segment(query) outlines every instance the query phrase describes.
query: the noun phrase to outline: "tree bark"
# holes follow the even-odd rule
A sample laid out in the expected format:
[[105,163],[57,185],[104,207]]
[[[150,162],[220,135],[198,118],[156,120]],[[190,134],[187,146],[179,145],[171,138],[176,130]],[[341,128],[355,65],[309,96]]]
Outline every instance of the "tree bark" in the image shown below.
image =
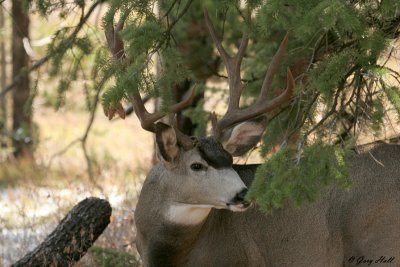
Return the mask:
[[[32,124],[30,112],[26,112],[26,104],[30,94],[30,82],[29,75],[26,75],[20,79],[13,92],[13,103],[12,107],[13,113],[13,129],[14,137],[13,139],[14,155],[17,158],[25,157],[23,158],[33,159],[32,144]],[[13,44],[12,45],[12,59],[13,69],[12,74],[14,78],[24,71],[27,71],[29,64],[29,57],[24,48],[23,38],[29,38],[29,15],[24,0],[12,0],[12,16],[14,23],[12,23]]]
[[101,199],[92,197],[87,198],[76,205],[64,218],[52,233],[48,235],[44,241],[39,246],[12,265],[12,267],[20,267],[24,266],[39,267],[53,266],[64,267],[70,266],[79,261],[102,233],[109,223],[112,210],[108,201]]
[[[6,144],[5,139],[4,137],[3,139],[1,135],[6,135],[7,125],[7,100],[6,96],[2,96],[4,97],[0,97],[0,148],[4,149],[5,148],[7,147],[7,142]],[[0,76],[1,74],[0,80],[0,84],[1,88],[5,88],[7,80],[6,73],[6,57],[5,40],[4,35],[1,41],[0,39]],[[5,29],[5,21],[4,12],[3,8],[0,8],[0,29]]]

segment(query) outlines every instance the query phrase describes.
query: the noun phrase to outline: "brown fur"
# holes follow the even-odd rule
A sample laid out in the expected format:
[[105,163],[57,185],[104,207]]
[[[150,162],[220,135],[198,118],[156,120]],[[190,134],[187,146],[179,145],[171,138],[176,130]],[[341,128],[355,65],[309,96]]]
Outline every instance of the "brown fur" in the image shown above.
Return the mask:
[[[138,248],[145,266],[312,266],[357,266],[357,261],[373,260],[370,265],[360,263],[358,266],[400,266],[400,146],[381,143],[376,143],[358,148],[360,152],[352,161],[351,175],[353,179],[353,187],[348,191],[333,187],[321,193],[320,200],[297,209],[289,200],[283,209],[275,210],[272,215],[264,215],[255,206],[244,212],[235,213],[228,210],[212,210],[206,220],[199,225],[189,226],[174,225],[162,220],[161,212],[165,207],[168,196],[177,192],[169,192],[165,186],[168,176],[164,167],[160,164],[153,169],[146,179],[138,204],[135,217],[138,234],[137,240]],[[254,176],[256,165],[234,167],[245,183],[249,185]],[[389,263],[375,263],[381,256],[395,258]]]

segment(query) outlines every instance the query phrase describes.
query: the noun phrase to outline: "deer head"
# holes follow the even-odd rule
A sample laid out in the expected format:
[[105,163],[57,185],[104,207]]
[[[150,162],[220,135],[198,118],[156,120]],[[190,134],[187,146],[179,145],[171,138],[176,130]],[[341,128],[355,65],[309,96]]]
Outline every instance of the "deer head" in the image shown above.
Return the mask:
[[[233,56],[228,55],[217,35],[205,8],[204,14],[206,22],[212,38],[225,65],[228,74],[229,94],[228,108],[222,118],[218,119],[216,115],[212,114],[211,121],[213,128],[213,135],[209,137],[196,138],[187,136],[180,132],[175,125],[171,126],[157,121],[167,114],[159,112],[149,113],[146,109],[139,93],[134,94],[131,98],[135,112],[141,123],[143,129],[155,133],[158,152],[161,163],[154,168],[158,170],[156,175],[152,171],[149,176],[163,176],[159,181],[158,194],[163,194],[163,198],[171,202],[175,208],[169,211],[170,218],[178,219],[181,209],[176,207],[180,205],[191,208],[222,208],[237,211],[245,210],[248,206],[244,199],[247,189],[238,175],[232,168],[232,157],[244,154],[258,142],[266,126],[266,119],[262,115],[281,106],[289,100],[293,92],[294,82],[291,72],[287,71],[287,85],[283,93],[271,100],[266,100],[274,76],[287,46],[288,36],[286,35],[273,58],[262,85],[261,91],[254,105],[243,109],[239,107],[241,93],[244,87],[241,78],[240,67],[249,40],[247,33],[244,33],[237,53]],[[123,44],[113,27],[106,32],[108,44],[115,58],[120,59],[124,57]],[[194,89],[187,98],[171,107],[171,112],[177,112],[190,104],[194,97]],[[116,30],[122,29],[121,23],[117,23]]]

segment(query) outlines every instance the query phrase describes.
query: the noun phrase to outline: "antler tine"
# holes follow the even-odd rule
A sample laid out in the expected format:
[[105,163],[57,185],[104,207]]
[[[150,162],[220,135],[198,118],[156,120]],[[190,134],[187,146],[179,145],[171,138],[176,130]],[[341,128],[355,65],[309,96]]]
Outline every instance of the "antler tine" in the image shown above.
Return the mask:
[[175,113],[179,111],[192,104],[193,101],[196,95],[195,92],[195,90],[197,86],[197,84],[194,84],[192,88],[189,95],[184,99],[180,102],[176,104],[171,107],[171,112]]
[[274,77],[281,61],[285,53],[288,42],[288,33],[286,33],[284,38],[281,43],[277,51],[273,57],[264,79],[261,89],[261,91],[254,105],[247,108],[239,111],[232,115],[228,114],[219,122],[219,128],[222,129],[231,126],[235,124],[249,119],[254,118],[263,114],[271,111],[277,108],[289,100],[293,94],[295,83],[293,76],[290,69],[288,67],[287,74],[287,83],[285,91],[278,96],[268,101],[266,100]]
[[287,78],[286,76],[287,83],[285,91],[284,91],[278,96],[269,101],[262,102],[262,100],[260,100],[260,104],[256,103],[255,107],[255,112],[256,116],[258,116],[264,113],[269,112],[280,106],[290,100],[290,99],[293,94],[295,86],[295,81],[291,71],[289,67],[287,70]]
[[269,89],[271,86],[274,77],[285,52],[287,46],[288,40],[288,34],[287,32],[279,47],[277,51],[273,57],[271,62],[269,66],[265,77],[261,88],[261,93],[260,93],[258,101],[262,101],[262,100],[266,99]]
[[150,113],[147,110],[144,105],[143,99],[141,97],[139,93],[136,93],[132,96],[131,101],[134,107],[134,111],[139,120],[141,124],[141,127],[146,130],[151,132],[155,132],[155,127],[154,122],[155,122],[163,117],[163,116],[160,112]]
[[[266,100],[274,77],[285,52],[288,42],[288,34],[286,34],[273,58],[265,76],[261,89],[261,91],[254,105],[244,109],[239,109],[239,103],[240,97],[243,87],[243,85],[240,79],[240,64],[245,52],[248,41],[247,33],[244,33],[240,47],[238,52],[234,58],[229,58],[229,62],[226,66],[228,71],[229,87],[229,97],[230,97],[227,111],[223,117],[218,122],[214,114],[213,127],[216,138],[220,138],[223,130],[238,123],[257,117],[278,107],[288,101],[294,92],[295,81],[289,68],[287,72],[287,86],[284,92],[270,101]],[[211,35],[216,35],[209,26]]]
[[241,43],[239,47],[237,55],[236,54],[237,59],[237,63],[238,65],[237,67],[240,71],[240,66],[243,58],[245,54],[245,52],[247,48],[248,43],[249,39],[247,31],[243,32]]
[[216,45],[219,52],[225,64],[228,64],[230,59],[230,57],[227,53],[222,45],[222,44],[217,35],[213,24],[210,19],[208,13],[208,9],[206,8],[204,8],[204,15],[207,27],[208,27],[210,34],[213,40]]
[[175,131],[177,139],[179,144],[182,145],[185,150],[188,150],[194,147],[195,145],[195,139],[194,139],[187,135],[183,133],[179,130],[178,125],[177,114],[174,115],[174,116],[172,125]]
[[204,12],[205,20],[211,36],[213,40],[217,47],[218,52],[221,56],[226,68],[228,76],[229,90],[229,95],[228,112],[233,112],[239,108],[240,97],[242,92],[243,86],[241,79],[240,68],[242,60],[245,54],[249,39],[248,37],[248,33],[244,31],[242,38],[238,51],[234,57],[230,57],[227,53],[217,35],[214,27],[209,17],[207,8],[204,8]]
[[294,92],[295,82],[292,73],[288,67],[287,74],[287,85],[285,91],[280,94],[280,95],[269,101],[266,101],[266,99],[258,99],[256,103],[252,106],[247,107],[249,108],[239,110],[235,113],[226,113],[222,119],[218,121],[218,127],[219,131],[220,131],[233,125],[259,116],[263,114],[271,111],[285,103],[290,99]]
[[212,135],[215,137],[218,137],[220,133],[220,130],[219,129],[217,116],[215,112],[212,112],[210,115],[210,119],[212,127],[213,133],[212,131]]
[[242,110],[236,110],[235,113],[231,113],[228,111],[225,115],[218,123],[218,127],[221,132],[223,129],[233,125],[240,122],[256,117],[273,110],[289,100],[292,95],[295,84],[294,79],[289,68],[287,74],[287,86],[285,91],[275,98],[269,101],[266,100],[270,88],[274,77],[285,52],[288,42],[288,34],[287,32],[272,60],[268,69],[262,85],[260,94],[257,99],[254,105]]
[[[161,112],[156,112],[152,113],[148,112],[144,105],[143,101],[139,93],[132,95],[132,102],[134,107],[135,113],[139,119],[141,123],[142,128],[146,130],[151,132],[155,132],[155,122],[168,114]],[[193,86],[190,95],[184,99],[180,102],[176,104],[171,107],[171,112],[176,113],[188,106],[192,103],[195,97],[195,86]]]

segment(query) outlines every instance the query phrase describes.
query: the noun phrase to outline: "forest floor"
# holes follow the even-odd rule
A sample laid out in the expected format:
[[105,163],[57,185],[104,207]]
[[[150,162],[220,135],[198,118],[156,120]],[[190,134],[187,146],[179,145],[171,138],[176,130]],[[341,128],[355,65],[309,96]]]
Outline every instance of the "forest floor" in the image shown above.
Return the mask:
[[[92,165],[95,183],[88,178],[87,166],[80,142],[74,142],[84,134],[89,118],[87,112],[77,110],[73,111],[61,110],[56,112],[51,108],[39,107],[33,114],[39,130],[39,142],[35,152],[37,165],[33,168],[22,163],[0,165],[0,266],[7,266],[38,245],[55,227],[58,223],[73,206],[86,197],[95,196],[107,199],[111,204],[113,211],[110,224],[94,246],[109,249],[101,254],[129,253],[137,258],[135,246],[134,210],[141,185],[152,162],[153,141],[152,135],[142,130],[136,118],[132,116],[124,120],[118,119],[110,121],[106,118],[100,107],[97,112],[87,145]],[[99,263],[94,258],[98,250],[94,250],[79,265],[84,266],[109,266],[105,262]],[[134,266],[130,261],[116,266]]]

